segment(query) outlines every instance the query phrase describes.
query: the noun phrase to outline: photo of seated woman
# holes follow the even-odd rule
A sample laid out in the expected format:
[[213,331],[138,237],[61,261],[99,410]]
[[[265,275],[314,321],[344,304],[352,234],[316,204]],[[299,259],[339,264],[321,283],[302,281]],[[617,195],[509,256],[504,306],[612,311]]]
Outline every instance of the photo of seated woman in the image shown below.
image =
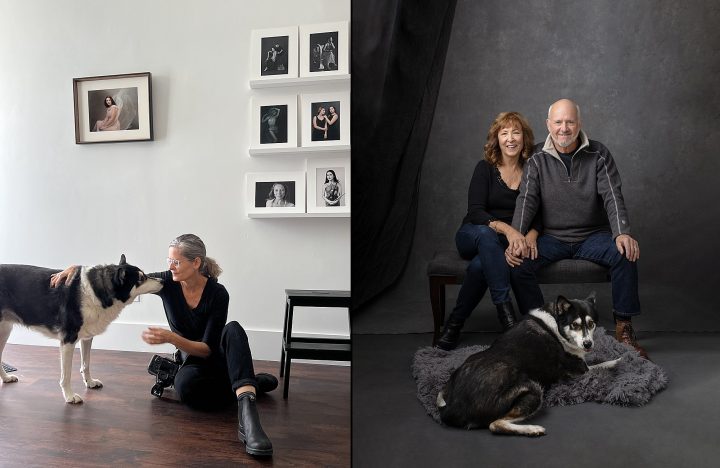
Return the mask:
[[91,132],[108,131],[133,130],[139,129],[138,108],[138,91],[136,87],[130,88],[96,90],[88,92],[88,100],[90,127]]

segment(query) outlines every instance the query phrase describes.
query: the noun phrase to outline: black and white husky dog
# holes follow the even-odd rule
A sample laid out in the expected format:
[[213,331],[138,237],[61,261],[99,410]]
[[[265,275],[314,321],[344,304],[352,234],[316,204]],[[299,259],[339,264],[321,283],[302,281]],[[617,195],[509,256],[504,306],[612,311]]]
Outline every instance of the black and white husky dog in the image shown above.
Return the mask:
[[[80,340],[81,358],[81,371],[86,388],[101,388],[103,383],[90,377],[90,351],[93,337],[104,332],[111,322],[117,318],[124,307],[132,302],[137,295],[159,291],[162,287],[161,281],[147,276],[137,267],[127,263],[123,254],[118,265],[100,265],[92,267],[80,267],[69,282],[54,288],[50,286],[51,275],[61,270],[25,265],[0,265],[0,357],[14,324],[20,324],[60,341],[61,372],[60,385],[66,403],[82,403],[82,398],[73,392],[71,385],[71,369],[75,344]],[[17,377],[6,373],[0,365],[0,377],[4,383],[17,382]]]
[[597,318],[594,292],[586,300],[569,300],[559,295],[557,300],[531,312],[526,318],[500,336],[488,349],[472,355],[455,371],[437,398],[441,420],[448,425],[469,429],[487,427],[494,433],[540,436],[545,434],[544,427],[536,425],[522,425],[517,423],[530,417],[542,407],[543,389],[563,378],[582,374],[594,368],[613,368],[619,359],[588,366],[583,358],[594,346],[593,335]]

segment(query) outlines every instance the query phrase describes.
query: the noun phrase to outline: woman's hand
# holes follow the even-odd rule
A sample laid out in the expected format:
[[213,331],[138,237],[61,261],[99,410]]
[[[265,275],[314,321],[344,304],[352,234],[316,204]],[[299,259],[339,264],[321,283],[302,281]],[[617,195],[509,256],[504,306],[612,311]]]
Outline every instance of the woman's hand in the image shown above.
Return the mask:
[[71,266],[60,272],[51,275],[50,286],[53,288],[57,287],[63,283],[68,284],[72,281],[78,267],[77,265],[71,265]]
[[526,242],[526,238],[521,233],[510,226],[505,224],[503,227],[503,233],[506,237],[508,241],[509,246],[508,248],[513,255],[517,257],[525,258],[529,255],[528,246]]
[[148,344],[155,345],[168,343],[172,343],[172,340],[175,334],[170,330],[164,328],[158,327],[149,327],[144,331],[143,331],[141,336],[143,341]]
[[529,253],[529,257],[533,260],[537,259],[538,255],[537,240],[539,233],[536,229],[532,229],[526,234],[525,238],[526,244],[528,248]]
[[505,251],[505,257],[506,261],[510,267],[514,267],[518,266],[523,262],[522,258],[518,256],[513,253],[510,247],[508,247]]

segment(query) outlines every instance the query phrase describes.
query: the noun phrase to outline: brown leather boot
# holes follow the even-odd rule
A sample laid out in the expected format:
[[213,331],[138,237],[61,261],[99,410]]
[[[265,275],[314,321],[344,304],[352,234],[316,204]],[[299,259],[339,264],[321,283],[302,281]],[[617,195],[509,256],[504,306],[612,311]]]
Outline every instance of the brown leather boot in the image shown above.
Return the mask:
[[646,350],[637,343],[631,321],[627,320],[616,319],[615,338],[621,343],[627,344],[633,347],[640,355],[642,357],[649,360]]

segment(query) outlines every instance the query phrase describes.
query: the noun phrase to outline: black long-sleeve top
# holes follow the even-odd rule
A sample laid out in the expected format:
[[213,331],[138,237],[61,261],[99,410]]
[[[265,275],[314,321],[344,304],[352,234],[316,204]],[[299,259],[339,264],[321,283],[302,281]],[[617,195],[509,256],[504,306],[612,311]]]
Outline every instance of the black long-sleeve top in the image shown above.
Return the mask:
[[218,356],[221,334],[227,320],[229,300],[229,295],[225,287],[214,278],[209,278],[202,293],[201,298],[196,308],[190,309],[184,297],[180,283],[173,281],[171,271],[147,274],[163,280],[163,287],[157,294],[162,300],[168,323],[172,331],[191,341],[201,341],[208,345],[211,350],[211,356]]
[[501,179],[498,169],[491,165],[483,159],[479,161],[475,168],[468,191],[468,210],[462,224],[470,223],[480,225],[486,225],[490,222],[496,220],[511,224],[519,190],[510,189]]

